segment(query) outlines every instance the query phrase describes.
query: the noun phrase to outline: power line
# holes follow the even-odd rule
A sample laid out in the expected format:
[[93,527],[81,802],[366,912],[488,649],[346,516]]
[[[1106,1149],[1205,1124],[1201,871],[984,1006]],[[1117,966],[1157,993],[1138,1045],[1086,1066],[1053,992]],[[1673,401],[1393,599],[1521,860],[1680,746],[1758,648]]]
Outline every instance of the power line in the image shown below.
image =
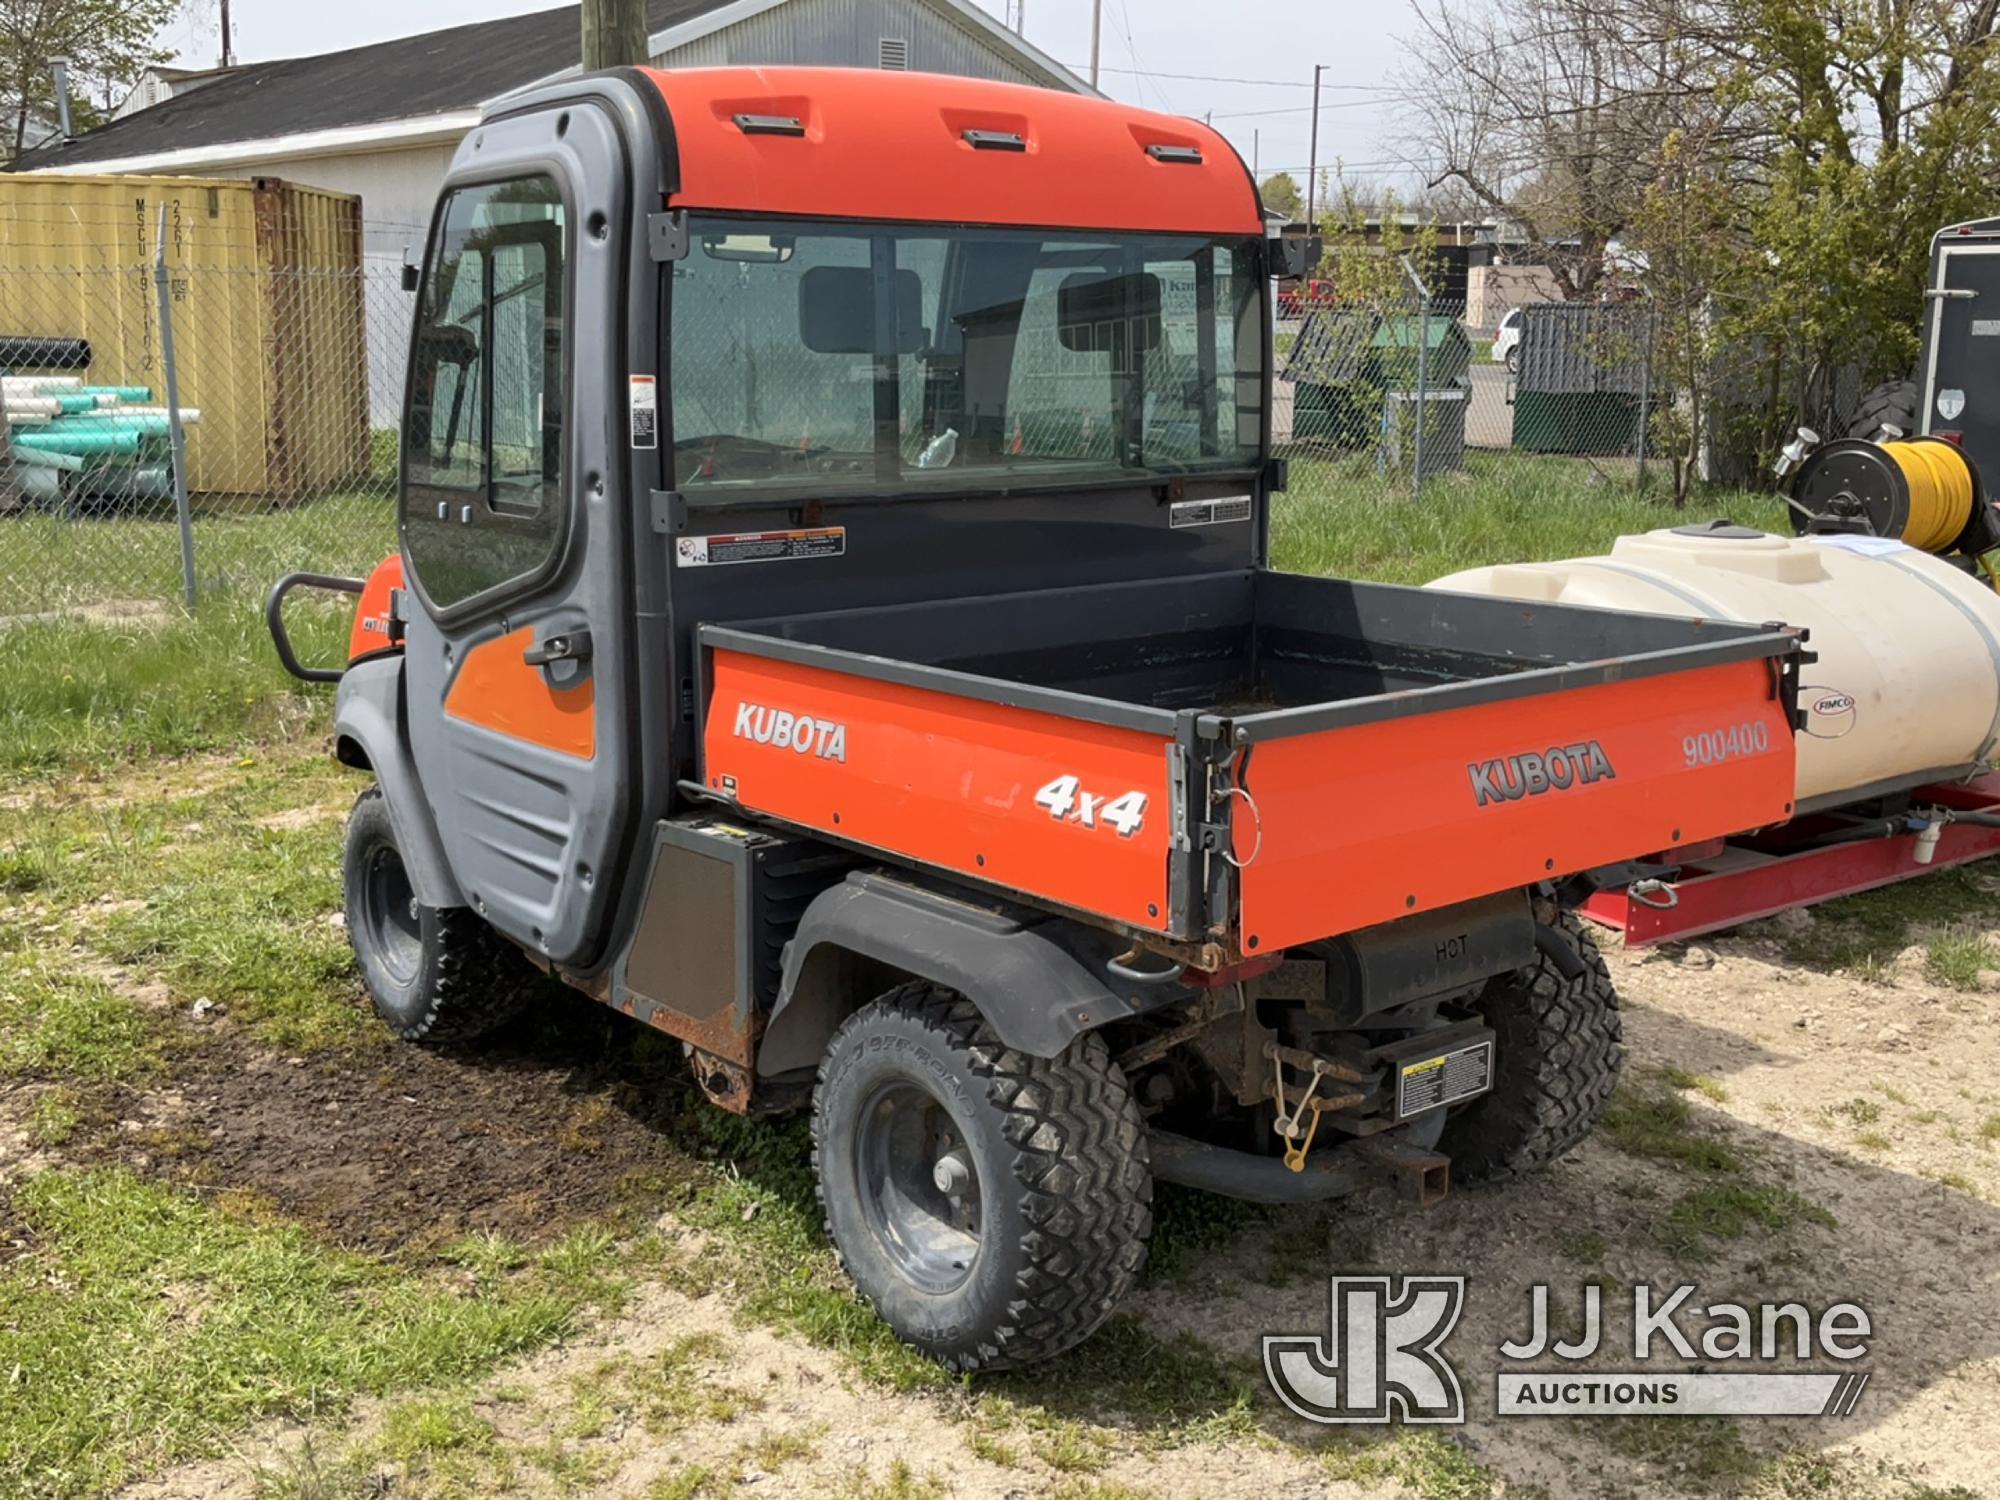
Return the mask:
[[[1136,74],[1148,79],[1166,79],[1269,87],[1312,88],[1312,83],[1289,80],[1162,72],[1139,68],[1123,69],[1106,66],[1100,69],[1104,72]],[[1361,92],[1382,95],[1401,94],[1401,90],[1386,85],[1371,85],[1322,83],[1322,91]],[[1066,63],[1062,65],[1076,71],[1088,65]],[[1130,34],[1128,25],[1127,35],[1129,51]]]

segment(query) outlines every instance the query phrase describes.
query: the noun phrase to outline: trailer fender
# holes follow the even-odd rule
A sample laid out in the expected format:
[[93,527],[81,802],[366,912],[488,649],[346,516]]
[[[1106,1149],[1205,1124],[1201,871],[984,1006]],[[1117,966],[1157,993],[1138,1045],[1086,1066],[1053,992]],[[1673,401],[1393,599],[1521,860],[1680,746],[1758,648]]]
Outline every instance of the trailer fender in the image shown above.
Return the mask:
[[840,1022],[875,992],[855,985],[854,960],[947,986],[974,1002],[1006,1046],[1039,1058],[1056,1057],[1077,1035],[1186,993],[1176,985],[1122,995],[1050,936],[1047,923],[1033,927],[1009,914],[871,872],[858,872],[813,898],[785,952],[779,992],[758,1055],[758,1073],[769,1076],[815,1066]]
[[373,772],[381,789],[416,898],[429,907],[450,908],[465,905],[417,772],[404,728],[402,657],[384,656],[355,663],[342,675],[337,692],[334,734],[335,756],[341,763]]

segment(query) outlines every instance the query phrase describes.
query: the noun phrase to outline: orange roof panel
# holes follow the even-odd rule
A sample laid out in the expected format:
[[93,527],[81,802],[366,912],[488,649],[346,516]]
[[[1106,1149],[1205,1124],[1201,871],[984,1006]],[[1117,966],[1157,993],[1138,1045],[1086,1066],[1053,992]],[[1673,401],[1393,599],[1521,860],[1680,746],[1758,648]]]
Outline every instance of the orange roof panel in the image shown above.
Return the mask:
[[[672,204],[698,210],[913,222],[1251,235],[1264,232],[1260,201],[1241,159],[1221,135],[1202,123],[1054,90],[952,76],[834,68],[642,69],[659,89],[673,121],[681,182]],[[1004,149],[974,147],[968,131],[1018,138]],[[744,128],[740,118],[797,123],[776,133]]]

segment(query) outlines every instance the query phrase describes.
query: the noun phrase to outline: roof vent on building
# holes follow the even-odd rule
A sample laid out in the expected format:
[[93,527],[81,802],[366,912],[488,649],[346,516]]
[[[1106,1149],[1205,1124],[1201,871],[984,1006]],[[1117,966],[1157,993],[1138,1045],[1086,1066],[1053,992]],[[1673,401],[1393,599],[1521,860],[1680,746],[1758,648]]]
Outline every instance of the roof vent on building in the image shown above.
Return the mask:
[[880,69],[902,71],[908,69],[908,41],[904,38],[883,37],[878,40],[878,61]]

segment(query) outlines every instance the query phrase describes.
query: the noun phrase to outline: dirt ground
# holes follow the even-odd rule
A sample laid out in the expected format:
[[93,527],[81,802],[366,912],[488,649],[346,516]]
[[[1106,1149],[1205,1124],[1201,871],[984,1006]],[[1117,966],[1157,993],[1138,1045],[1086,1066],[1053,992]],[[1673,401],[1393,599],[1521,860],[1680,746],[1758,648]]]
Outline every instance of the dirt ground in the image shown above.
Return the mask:
[[[805,1337],[756,1314],[757,1268],[679,1213],[701,1175],[730,1169],[726,1135],[705,1136],[675,1047],[563,992],[479,1050],[436,1052],[382,1043],[299,1056],[270,1046],[226,1010],[169,1012],[187,1043],[159,1076],[78,1090],[83,1125],[61,1150],[65,1164],[119,1163],[205,1197],[252,1201],[327,1240],[396,1258],[475,1233],[544,1245],[581,1223],[655,1239],[655,1259],[625,1303],[558,1345],[436,1399],[454,1441],[396,1447],[396,1401],[362,1401],[339,1423],[238,1433],[227,1456],[155,1475],[125,1492],[144,1499],[411,1494],[1096,1497],[1608,1495],[1893,1496],[1913,1500],[2000,1494],[2000,970],[1939,979],[1921,925],[1890,963],[1843,968],[1812,955],[1820,919],[1799,914],[1688,948],[1607,955],[1626,1004],[1626,1113],[1543,1177],[1505,1190],[1462,1189],[1427,1214],[1378,1191],[1319,1209],[1273,1214],[1209,1212],[1183,1194],[1163,1198],[1162,1260],[1128,1304],[1126,1331],[1062,1375],[904,1389],[841,1352],[839,1337]],[[1503,1419],[1492,1414],[1499,1343],[1525,1331],[1529,1286],[1547,1283],[1558,1310],[1574,1308],[1584,1282],[1602,1282],[1611,1314],[1600,1369],[1631,1368],[1617,1309],[1634,1283],[1699,1285],[1695,1301],[1859,1302],[1874,1321],[1866,1397],[1845,1420]],[[1472,1407],[1465,1427],[1378,1441],[1289,1419],[1263,1389],[1260,1336],[1325,1331],[1330,1272],[1466,1274],[1468,1308],[1449,1345]],[[1140,1410],[1153,1371],[1115,1370],[1117,1339],[1222,1373],[1253,1399]],[[43,1083],[0,1091],[0,1267],[33,1247],[4,1187],[40,1160],[21,1131]],[[2000,954],[1999,918],[1958,921],[1953,938]],[[114,972],[109,982],[166,1006],[152,988]]]

